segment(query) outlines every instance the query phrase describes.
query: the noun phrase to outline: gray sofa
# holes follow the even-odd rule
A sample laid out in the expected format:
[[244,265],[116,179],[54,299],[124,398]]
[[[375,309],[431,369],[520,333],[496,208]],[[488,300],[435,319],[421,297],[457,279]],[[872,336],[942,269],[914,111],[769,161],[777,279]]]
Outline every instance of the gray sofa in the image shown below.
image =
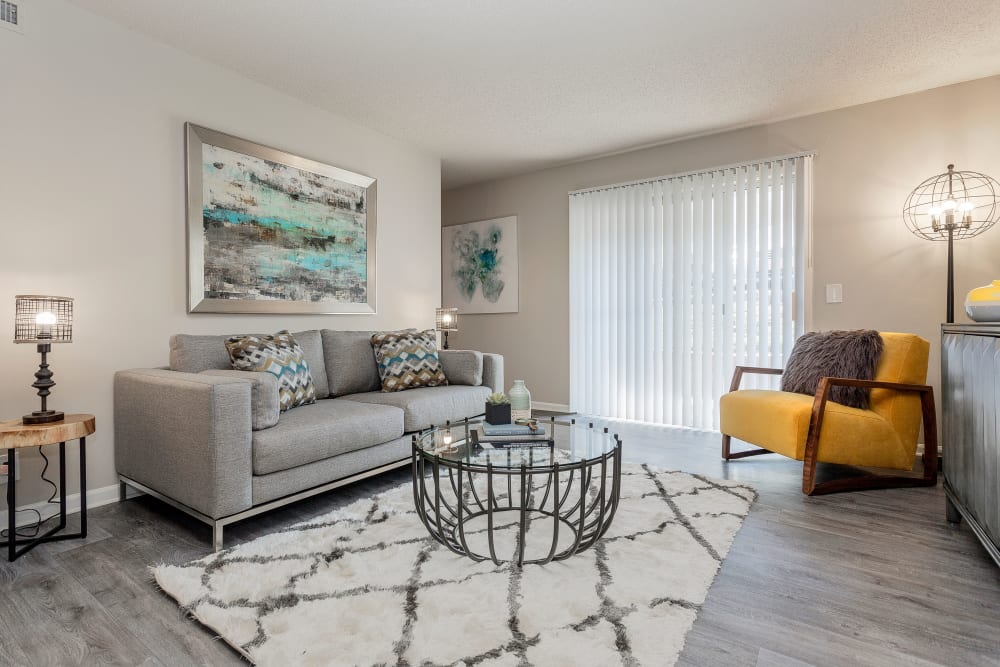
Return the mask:
[[274,508],[409,463],[413,434],[429,427],[482,414],[486,396],[504,387],[502,356],[457,350],[438,351],[450,385],[383,394],[368,331],[313,330],[294,333],[312,371],[318,402],[278,413],[276,378],[270,374],[232,370],[223,336],[175,335],[170,340],[170,368],[125,370],[116,373],[114,391],[115,413],[115,459],[123,501],[128,485],[162,500],[213,526],[214,549],[222,548],[224,526]]

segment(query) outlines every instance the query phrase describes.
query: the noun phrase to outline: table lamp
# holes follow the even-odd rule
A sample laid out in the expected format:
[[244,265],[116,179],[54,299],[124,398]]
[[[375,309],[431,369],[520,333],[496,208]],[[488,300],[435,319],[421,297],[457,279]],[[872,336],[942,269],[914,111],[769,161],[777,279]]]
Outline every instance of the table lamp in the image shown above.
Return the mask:
[[17,295],[15,299],[15,343],[36,343],[38,352],[41,356],[41,363],[35,375],[36,380],[31,386],[37,389],[37,393],[41,400],[41,409],[23,417],[22,424],[41,424],[62,421],[65,413],[48,409],[47,400],[55,383],[52,379],[53,374],[47,362],[47,356],[51,349],[51,343],[68,343],[72,341],[73,299],[65,297],[30,295]]
[[458,331],[458,323],[457,325],[458,312],[457,308],[436,308],[436,329],[443,332],[443,349],[448,349],[448,333],[454,331]]

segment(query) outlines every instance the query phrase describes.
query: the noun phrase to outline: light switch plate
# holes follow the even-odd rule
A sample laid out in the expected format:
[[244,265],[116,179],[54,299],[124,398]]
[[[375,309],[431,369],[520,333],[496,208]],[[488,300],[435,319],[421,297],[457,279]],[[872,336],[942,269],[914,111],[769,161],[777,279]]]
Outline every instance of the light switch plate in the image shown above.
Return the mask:
[[843,288],[842,284],[826,284],[826,303],[830,304],[835,303],[843,303]]

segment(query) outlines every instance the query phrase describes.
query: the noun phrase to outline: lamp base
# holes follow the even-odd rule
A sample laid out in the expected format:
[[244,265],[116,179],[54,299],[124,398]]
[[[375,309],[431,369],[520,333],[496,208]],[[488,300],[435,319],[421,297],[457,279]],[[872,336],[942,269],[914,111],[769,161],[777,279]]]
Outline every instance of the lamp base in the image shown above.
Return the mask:
[[45,424],[64,420],[65,416],[63,412],[59,411],[45,410],[47,411],[35,411],[28,415],[22,416],[22,424],[27,425]]

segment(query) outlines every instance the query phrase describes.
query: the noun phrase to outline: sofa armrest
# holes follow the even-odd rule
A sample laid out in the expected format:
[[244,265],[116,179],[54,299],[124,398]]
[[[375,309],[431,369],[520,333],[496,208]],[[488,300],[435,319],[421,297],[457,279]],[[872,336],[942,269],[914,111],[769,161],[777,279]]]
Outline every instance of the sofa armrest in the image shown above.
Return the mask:
[[935,485],[937,480],[937,432],[936,411],[932,386],[928,385],[831,377],[822,377],[819,381],[814,399],[803,457],[804,467],[802,489],[805,494],[810,495],[862,488],[886,488],[878,485],[883,481],[877,476],[860,481],[855,479],[837,480],[815,484],[815,466],[818,459],[819,444],[831,386],[846,386],[873,389],[883,389],[920,394],[925,441],[922,460],[924,465],[923,477],[918,479],[925,485]]
[[221,518],[252,507],[251,383],[246,379],[151,369],[118,371],[114,381],[115,427],[115,460],[118,473],[139,482],[160,493],[211,518]]
[[504,359],[502,355],[491,353],[483,353],[483,372],[482,385],[491,388],[493,392],[505,392],[504,377]]
[[477,351],[467,350],[442,349],[437,351],[444,372],[450,384],[477,386],[483,385],[483,354]]

